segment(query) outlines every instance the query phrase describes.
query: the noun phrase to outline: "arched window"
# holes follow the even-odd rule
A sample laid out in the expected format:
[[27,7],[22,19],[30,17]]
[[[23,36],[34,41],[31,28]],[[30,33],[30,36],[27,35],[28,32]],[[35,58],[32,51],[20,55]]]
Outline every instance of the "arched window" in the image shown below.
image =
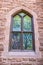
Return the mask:
[[11,37],[10,50],[24,50],[25,51],[30,50],[34,50],[34,37],[33,33],[34,35],[33,27],[33,23],[32,19],[33,17],[29,14],[24,12],[20,12],[16,14],[17,15],[12,16],[12,22],[11,33]]

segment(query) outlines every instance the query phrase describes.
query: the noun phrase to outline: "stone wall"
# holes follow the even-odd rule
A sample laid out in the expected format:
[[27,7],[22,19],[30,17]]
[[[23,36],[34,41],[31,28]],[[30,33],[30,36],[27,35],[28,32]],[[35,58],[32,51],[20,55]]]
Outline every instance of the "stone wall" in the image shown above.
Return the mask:
[[[0,0],[0,65],[43,65],[43,0]],[[36,34],[35,37],[36,37],[35,40],[36,38],[35,43],[36,44],[35,49],[37,49],[37,51],[33,53],[28,53],[32,55],[27,56],[29,55],[26,56],[23,56],[23,53],[21,56],[17,56],[20,54],[17,55],[12,53],[14,52],[12,52],[8,51],[9,43],[9,36],[10,32],[9,34],[10,29],[10,25],[11,15],[19,10],[23,9],[31,13],[32,15],[33,13],[34,19],[37,19],[33,21],[35,22],[35,28],[36,29],[34,29]],[[37,33],[36,31],[37,28]],[[37,23],[37,24],[36,25],[36,23]],[[8,25],[7,26],[7,24],[8,24]],[[37,41],[37,42],[36,43],[36,41]],[[18,51],[18,53],[19,53],[19,52]],[[22,52],[21,51],[21,53],[22,53]]]

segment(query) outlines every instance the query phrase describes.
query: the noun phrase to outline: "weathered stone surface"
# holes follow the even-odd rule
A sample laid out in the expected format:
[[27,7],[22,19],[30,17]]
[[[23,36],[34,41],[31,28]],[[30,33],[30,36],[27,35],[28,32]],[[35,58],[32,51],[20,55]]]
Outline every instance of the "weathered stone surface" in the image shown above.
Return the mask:
[[3,45],[1,43],[0,45],[0,51],[3,51],[4,49]]
[[[0,0],[0,65],[43,65],[43,0]],[[35,35],[35,49],[37,49],[37,51],[35,50],[35,55],[31,54],[31,57],[30,57],[30,54],[28,58],[26,57],[26,58],[22,58],[21,56],[20,58],[15,58],[15,55],[11,55],[11,54],[9,54],[10,52],[8,51],[8,47],[9,47],[9,35],[10,33],[9,32],[10,32],[10,25],[11,23],[10,22],[11,21],[9,16],[7,17],[8,13],[10,13],[9,15],[11,15],[12,14],[12,11],[15,11],[13,13],[16,11],[17,12],[18,10],[20,10],[20,9],[25,9],[27,11],[29,10],[30,14],[34,14],[34,17],[33,17],[33,23],[35,21],[35,23],[37,22],[37,24],[34,25],[34,27],[36,27],[36,28],[34,28],[34,30],[36,35]],[[41,58],[37,58],[39,56],[40,57],[41,56]],[[7,58],[3,58],[3,56]],[[37,39],[37,36],[38,36],[38,39]],[[3,53],[3,50],[5,53]],[[40,53],[37,53],[37,52],[40,52]],[[36,26],[38,26],[38,28]],[[38,43],[38,41],[40,42]],[[12,58],[10,58],[11,56]],[[2,60],[1,57],[2,57]],[[34,18],[36,18],[34,19]],[[35,20],[35,19],[37,19]],[[37,29],[35,30],[35,29]],[[39,40],[37,41],[37,40]],[[41,53],[41,55],[40,54]],[[13,10],[14,9],[14,10]],[[10,13],[11,12],[11,13]],[[35,13],[35,14],[34,13]],[[35,15],[36,14],[36,15]],[[36,16],[37,16],[37,17]],[[38,35],[39,35],[39,36]],[[37,39],[37,40],[36,39]],[[12,53],[13,54],[13,53]],[[19,53],[18,53],[19,54]],[[38,54],[39,54],[39,55]],[[38,56],[37,56],[38,55]],[[39,55],[40,55],[40,56]],[[13,56],[14,56],[14,57]]]
[[41,51],[43,51],[43,46],[40,46],[39,49]]

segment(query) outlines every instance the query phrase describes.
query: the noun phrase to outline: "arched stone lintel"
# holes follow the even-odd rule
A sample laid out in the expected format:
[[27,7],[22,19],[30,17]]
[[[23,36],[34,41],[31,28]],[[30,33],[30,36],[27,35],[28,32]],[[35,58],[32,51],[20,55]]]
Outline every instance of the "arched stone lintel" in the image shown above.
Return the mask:
[[34,17],[34,15],[37,19],[37,16],[35,12],[27,7],[21,6],[20,7],[16,7],[7,13],[7,16],[12,16],[12,15],[17,13],[21,11],[23,11],[27,12],[32,16]]
[[[38,29],[37,18],[37,14],[32,10],[27,7],[22,6],[20,7],[16,7],[10,11],[6,14],[6,20],[7,18],[6,26],[5,39],[5,43],[6,45],[4,49],[6,55],[6,53],[9,53],[10,55],[10,52],[8,52],[9,46],[9,40],[10,30],[11,20],[11,16],[14,14],[23,10],[29,13],[33,16],[34,29],[35,37],[35,50],[34,54],[36,51],[36,55],[40,56],[39,49],[39,39],[38,41],[39,36]],[[27,52],[27,55],[29,55],[29,52]],[[12,54],[14,53],[12,52],[11,52]],[[7,41],[7,45],[6,43]],[[38,42],[38,46],[37,44]],[[6,48],[6,49],[5,50],[5,48]],[[15,56],[15,53],[14,54]],[[17,52],[17,54],[18,54],[18,53]],[[21,55],[22,55],[22,54],[21,53]]]

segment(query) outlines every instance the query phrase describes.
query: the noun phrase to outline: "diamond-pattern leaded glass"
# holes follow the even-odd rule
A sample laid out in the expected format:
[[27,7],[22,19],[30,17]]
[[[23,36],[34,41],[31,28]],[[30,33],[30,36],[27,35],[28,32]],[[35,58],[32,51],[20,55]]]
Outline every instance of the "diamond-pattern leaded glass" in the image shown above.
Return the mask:
[[12,41],[12,48],[15,49],[20,49],[20,33],[13,33],[12,38],[13,36]]
[[13,19],[13,31],[21,31],[21,19],[17,14]]
[[18,49],[21,50],[33,50],[33,36],[32,23],[32,17],[31,17],[25,13],[21,12],[22,13],[19,13],[15,16],[13,16],[13,24],[12,28],[13,26],[12,31],[12,44],[11,48],[15,50],[15,49],[18,50]]
[[23,48],[28,50],[32,50],[32,34],[30,33],[24,33],[23,36]]
[[32,30],[32,26],[31,17],[30,17],[27,15],[26,15],[23,20],[23,30],[26,31],[31,31]]

